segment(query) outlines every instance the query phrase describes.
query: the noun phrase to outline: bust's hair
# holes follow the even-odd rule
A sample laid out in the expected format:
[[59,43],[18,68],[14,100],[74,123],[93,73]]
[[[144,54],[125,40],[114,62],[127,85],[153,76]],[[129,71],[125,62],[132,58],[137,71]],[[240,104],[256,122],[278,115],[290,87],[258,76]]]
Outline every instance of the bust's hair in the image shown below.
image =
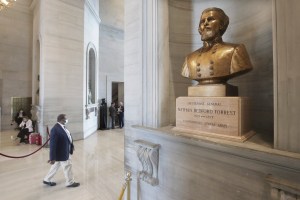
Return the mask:
[[222,9],[216,7],[213,7],[205,9],[202,13],[202,15],[207,12],[211,11],[215,11],[219,13],[221,17],[220,19],[222,24],[223,25],[221,30],[220,31],[220,32],[222,36],[225,32],[229,24],[229,18]]
[[64,118],[65,120],[66,114],[59,114],[57,118],[57,122],[59,122],[63,120]]

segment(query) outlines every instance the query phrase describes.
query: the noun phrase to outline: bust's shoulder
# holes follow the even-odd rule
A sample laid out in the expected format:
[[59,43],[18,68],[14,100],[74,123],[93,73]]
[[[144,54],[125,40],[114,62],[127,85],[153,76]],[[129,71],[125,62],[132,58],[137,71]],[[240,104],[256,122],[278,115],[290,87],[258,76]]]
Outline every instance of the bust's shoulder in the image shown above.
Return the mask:
[[202,50],[202,47],[188,54],[186,57],[190,57],[198,55]]
[[[216,48],[217,46],[216,50],[224,49],[229,50],[233,50],[237,48],[244,48],[244,45],[242,44],[237,44],[231,43],[224,42],[216,44]],[[191,57],[199,55],[202,52],[203,48],[203,47],[200,48],[188,54],[187,57]]]
[[233,50],[243,45],[241,44],[228,43],[222,42],[224,43],[220,43],[218,44],[218,48],[228,49],[229,50]]
[[237,50],[244,50],[246,49],[244,44],[240,44],[228,43],[220,43],[219,45],[219,49],[232,50],[232,51]]
[[189,62],[192,60],[193,60],[199,56],[201,54],[203,47],[200,48],[190,53],[186,56],[186,61]]

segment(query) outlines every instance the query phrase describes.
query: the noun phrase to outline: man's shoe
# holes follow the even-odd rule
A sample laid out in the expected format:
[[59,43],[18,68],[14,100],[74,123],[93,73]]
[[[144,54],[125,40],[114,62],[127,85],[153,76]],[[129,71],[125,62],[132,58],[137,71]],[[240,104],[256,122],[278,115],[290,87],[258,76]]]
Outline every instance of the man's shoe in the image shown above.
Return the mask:
[[57,184],[55,182],[51,182],[43,181],[44,184],[51,186],[55,186]]
[[75,183],[71,183],[73,184],[66,186],[69,187],[77,187],[81,184],[79,183],[73,182]]

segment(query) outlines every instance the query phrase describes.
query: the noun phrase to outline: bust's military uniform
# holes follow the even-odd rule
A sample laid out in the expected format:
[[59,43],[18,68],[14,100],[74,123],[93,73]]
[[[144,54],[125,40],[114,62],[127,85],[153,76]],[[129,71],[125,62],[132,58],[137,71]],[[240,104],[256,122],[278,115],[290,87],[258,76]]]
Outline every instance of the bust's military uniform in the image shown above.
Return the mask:
[[222,43],[215,43],[211,48],[203,47],[193,52],[187,56],[183,65],[182,70],[182,76],[198,81],[202,84],[213,83],[219,83],[226,82],[230,78],[234,77],[234,76],[251,70],[252,66],[251,62],[245,47],[243,44],[233,44],[221,42]]

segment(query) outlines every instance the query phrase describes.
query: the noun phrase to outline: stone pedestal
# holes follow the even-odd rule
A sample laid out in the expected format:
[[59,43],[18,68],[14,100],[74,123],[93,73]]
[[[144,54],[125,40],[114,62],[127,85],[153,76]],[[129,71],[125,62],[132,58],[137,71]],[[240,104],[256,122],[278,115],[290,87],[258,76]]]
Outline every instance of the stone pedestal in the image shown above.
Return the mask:
[[193,137],[202,136],[207,136],[221,138],[238,141],[245,141],[255,133],[250,129],[249,119],[249,103],[248,98],[244,97],[180,97],[176,99],[176,126],[174,130],[182,132],[182,134],[186,134]]

